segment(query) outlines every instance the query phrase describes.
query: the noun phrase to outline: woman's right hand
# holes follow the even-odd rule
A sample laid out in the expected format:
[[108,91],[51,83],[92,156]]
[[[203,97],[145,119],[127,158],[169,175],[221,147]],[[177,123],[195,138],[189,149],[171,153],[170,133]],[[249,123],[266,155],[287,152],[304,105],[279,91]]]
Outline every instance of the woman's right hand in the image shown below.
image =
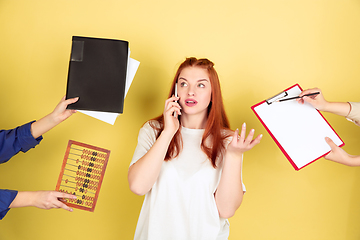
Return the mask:
[[[168,132],[174,135],[179,128],[180,123],[177,116],[182,114],[180,110],[181,108],[178,102],[175,102],[179,100],[179,97],[171,96],[173,97],[171,97],[165,101],[165,105],[163,114],[164,118],[164,131]],[[174,117],[174,113],[176,114]]]

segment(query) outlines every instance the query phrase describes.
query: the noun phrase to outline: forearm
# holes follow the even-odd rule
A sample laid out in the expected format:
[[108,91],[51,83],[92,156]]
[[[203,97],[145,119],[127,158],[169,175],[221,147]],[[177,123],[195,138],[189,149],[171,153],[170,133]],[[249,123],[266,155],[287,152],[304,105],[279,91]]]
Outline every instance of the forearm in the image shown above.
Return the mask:
[[243,189],[241,176],[242,168],[242,157],[235,156],[225,155],[224,164],[220,181],[215,195],[215,199],[220,216],[224,218],[228,218],[234,215],[236,210],[238,209],[241,204],[243,197]]
[[66,109],[69,104],[75,103],[78,99],[79,98],[73,98],[65,100],[65,95],[60,102],[51,113],[47,115],[41,119],[35,122],[31,125],[31,132],[33,136],[35,139],[39,137],[60,123],[69,117],[74,113],[76,112],[76,110]]
[[357,167],[360,166],[360,155],[356,156],[356,155],[345,154],[341,156],[329,157],[325,157],[326,159],[331,160],[335,162],[336,162],[349,166],[353,167]]
[[10,205],[9,208],[27,207],[31,206],[43,209],[62,208],[69,211],[74,211],[69,207],[62,201],[66,201],[66,199],[77,199],[74,195],[56,191],[33,191],[31,192],[27,191],[25,192],[19,192],[15,198]]
[[23,207],[34,206],[34,200],[36,197],[37,192],[24,191],[22,192],[18,192],[18,193],[13,201],[10,205],[9,208],[14,208]]
[[347,102],[328,102],[322,107],[324,108],[320,109],[319,110],[332,113],[335,114],[346,117],[349,113],[351,109],[350,104]]
[[348,156],[351,158],[351,162],[353,163],[352,166],[360,166],[360,155],[355,156],[353,155]]
[[52,113],[48,114],[48,115],[33,123],[32,122],[31,128],[31,132],[33,136],[35,139],[41,136],[48,131],[60,123],[60,120],[55,118]]
[[163,131],[158,138],[154,144],[147,153],[129,168],[128,174],[128,178],[129,186],[131,191],[138,195],[143,195],[147,193],[152,187],[156,181],[158,177],[170,143],[173,136],[174,135],[168,134]]

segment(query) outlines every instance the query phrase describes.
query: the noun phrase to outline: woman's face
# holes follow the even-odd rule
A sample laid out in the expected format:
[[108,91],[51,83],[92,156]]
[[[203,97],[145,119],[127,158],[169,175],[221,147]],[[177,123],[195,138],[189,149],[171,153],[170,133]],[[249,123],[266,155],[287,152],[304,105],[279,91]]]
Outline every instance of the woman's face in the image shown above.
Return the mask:
[[211,85],[207,70],[199,67],[185,67],[181,72],[178,79],[177,86],[177,90],[179,99],[179,103],[182,109],[181,108],[182,115],[186,114],[191,115],[198,115],[202,117],[206,117],[209,104],[211,100]]

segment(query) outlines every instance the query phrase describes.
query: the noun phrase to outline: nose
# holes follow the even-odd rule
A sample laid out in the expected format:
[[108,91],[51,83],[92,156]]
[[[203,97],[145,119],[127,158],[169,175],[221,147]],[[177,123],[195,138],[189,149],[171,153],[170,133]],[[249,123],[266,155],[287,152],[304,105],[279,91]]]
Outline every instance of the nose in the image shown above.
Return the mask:
[[190,96],[194,96],[195,95],[195,91],[194,86],[190,86],[188,89],[188,95]]

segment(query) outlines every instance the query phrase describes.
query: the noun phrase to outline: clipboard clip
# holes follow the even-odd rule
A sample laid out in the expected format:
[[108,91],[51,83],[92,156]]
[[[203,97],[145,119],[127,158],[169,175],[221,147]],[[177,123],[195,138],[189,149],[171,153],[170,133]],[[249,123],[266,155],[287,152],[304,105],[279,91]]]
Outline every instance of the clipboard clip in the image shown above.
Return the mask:
[[269,105],[276,101],[280,99],[288,96],[288,93],[286,91],[282,91],[284,92],[281,92],[278,94],[272,97],[265,100],[268,105]]

